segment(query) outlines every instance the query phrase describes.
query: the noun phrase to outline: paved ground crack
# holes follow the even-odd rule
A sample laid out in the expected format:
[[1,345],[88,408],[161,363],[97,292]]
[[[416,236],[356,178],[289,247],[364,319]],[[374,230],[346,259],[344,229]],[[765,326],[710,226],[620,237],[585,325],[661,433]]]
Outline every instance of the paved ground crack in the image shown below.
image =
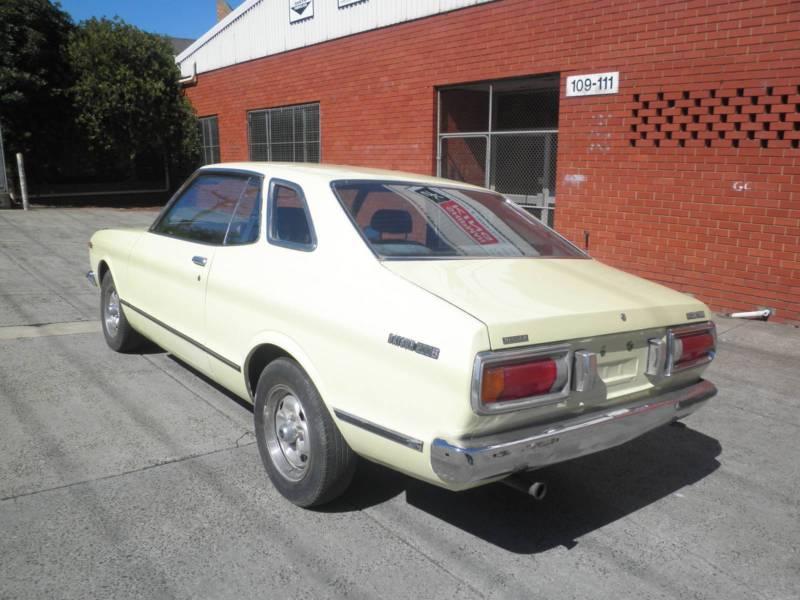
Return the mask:
[[478,596],[482,598],[488,597],[484,593],[467,581],[450,570],[430,555],[404,538],[399,535],[377,518],[365,510],[360,510],[360,513],[370,519],[388,534],[413,550],[413,551],[426,559],[435,566],[458,582],[466,586]]
[[[254,436],[253,432],[247,431],[238,438],[235,442],[235,447],[243,447],[255,443]],[[250,440],[245,443],[241,443],[244,438],[250,438]]]
[[[188,386],[186,384],[156,362],[146,355],[141,355],[143,359],[177,383],[208,406],[231,422],[239,426],[238,422],[219,408],[209,401],[203,396]],[[248,429],[243,435],[243,436],[251,433]]]
[[246,447],[256,442],[244,444],[213,450],[206,452],[193,454],[178,458],[161,460],[155,463],[131,470],[95,478],[83,480],[62,485],[4,497],[0,497],[0,502],[15,501],[22,498],[65,489],[73,487],[122,477],[143,472],[152,469],[216,454]]

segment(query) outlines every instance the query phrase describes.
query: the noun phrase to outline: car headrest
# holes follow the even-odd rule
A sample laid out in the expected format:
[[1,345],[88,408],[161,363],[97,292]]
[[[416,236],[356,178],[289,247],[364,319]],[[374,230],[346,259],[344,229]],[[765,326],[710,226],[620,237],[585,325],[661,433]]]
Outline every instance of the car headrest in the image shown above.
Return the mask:
[[381,233],[398,234],[409,234],[412,230],[412,219],[410,214],[406,210],[388,209],[379,209],[372,215],[370,226],[374,229]]

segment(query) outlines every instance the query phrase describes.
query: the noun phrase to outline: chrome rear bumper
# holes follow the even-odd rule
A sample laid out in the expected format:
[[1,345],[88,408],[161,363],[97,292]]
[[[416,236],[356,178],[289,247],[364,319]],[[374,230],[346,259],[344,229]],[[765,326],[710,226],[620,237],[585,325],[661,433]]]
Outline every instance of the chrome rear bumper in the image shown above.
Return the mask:
[[472,439],[452,444],[442,438],[436,438],[431,445],[431,463],[434,471],[445,483],[466,484],[561,462],[617,446],[633,439],[655,428],[682,418],[698,409],[718,391],[709,381],[702,381],[684,388],[616,407],[584,415],[560,422],[496,435]]

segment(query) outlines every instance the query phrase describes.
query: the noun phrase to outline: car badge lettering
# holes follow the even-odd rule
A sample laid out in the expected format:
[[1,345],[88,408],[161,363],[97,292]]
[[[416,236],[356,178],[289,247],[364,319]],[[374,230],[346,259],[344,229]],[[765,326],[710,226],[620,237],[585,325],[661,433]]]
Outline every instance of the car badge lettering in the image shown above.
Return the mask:
[[551,437],[551,438],[543,440],[533,442],[527,445],[530,450],[531,449],[541,448],[558,443],[561,439],[558,437]]
[[439,348],[419,342],[394,334],[389,334],[388,343],[399,347],[433,359],[438,359],[440,352]]
[[687,312],[686,315],[687,320],[698,319],[705,318],[705,312],[703,311],[696,311],[692,312]]
[[627,316],[624,312],[620,314],[620,317],[623,322],[627,321]]
[[506,337],[502,338],[503,343],[507,345],[512,344],[524,342],[528,342],[530,338],[526,335],[518,335]]

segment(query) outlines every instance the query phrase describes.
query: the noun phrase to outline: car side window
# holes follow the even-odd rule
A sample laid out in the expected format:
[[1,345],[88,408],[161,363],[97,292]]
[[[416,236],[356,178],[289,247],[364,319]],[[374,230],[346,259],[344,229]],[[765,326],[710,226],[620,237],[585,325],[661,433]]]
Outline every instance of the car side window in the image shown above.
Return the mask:
[[[197,176],[169,208],[152,229],[153,232],[190,241],[220,245],[226,242],[226,236],[230,237],[231,243],[245,243],[256,240],[258,233],[258,200],[259,178],[241,174],[208,173]],[[229,231],[234,226],[233,232]]]
[[315,233],[310,218],[307,205],[301,189],[292,184],[273,181],[271,186],[270,199],[269,228],[269,239],[270,243],[295,249],[309,251],[314,249],[316,245]]
[[261,182],[259,177],[251,177],[241,195],[234,213],[231,219],[226,238],[224,242],[226,246],[247,244],[257,241],[260,228]]

